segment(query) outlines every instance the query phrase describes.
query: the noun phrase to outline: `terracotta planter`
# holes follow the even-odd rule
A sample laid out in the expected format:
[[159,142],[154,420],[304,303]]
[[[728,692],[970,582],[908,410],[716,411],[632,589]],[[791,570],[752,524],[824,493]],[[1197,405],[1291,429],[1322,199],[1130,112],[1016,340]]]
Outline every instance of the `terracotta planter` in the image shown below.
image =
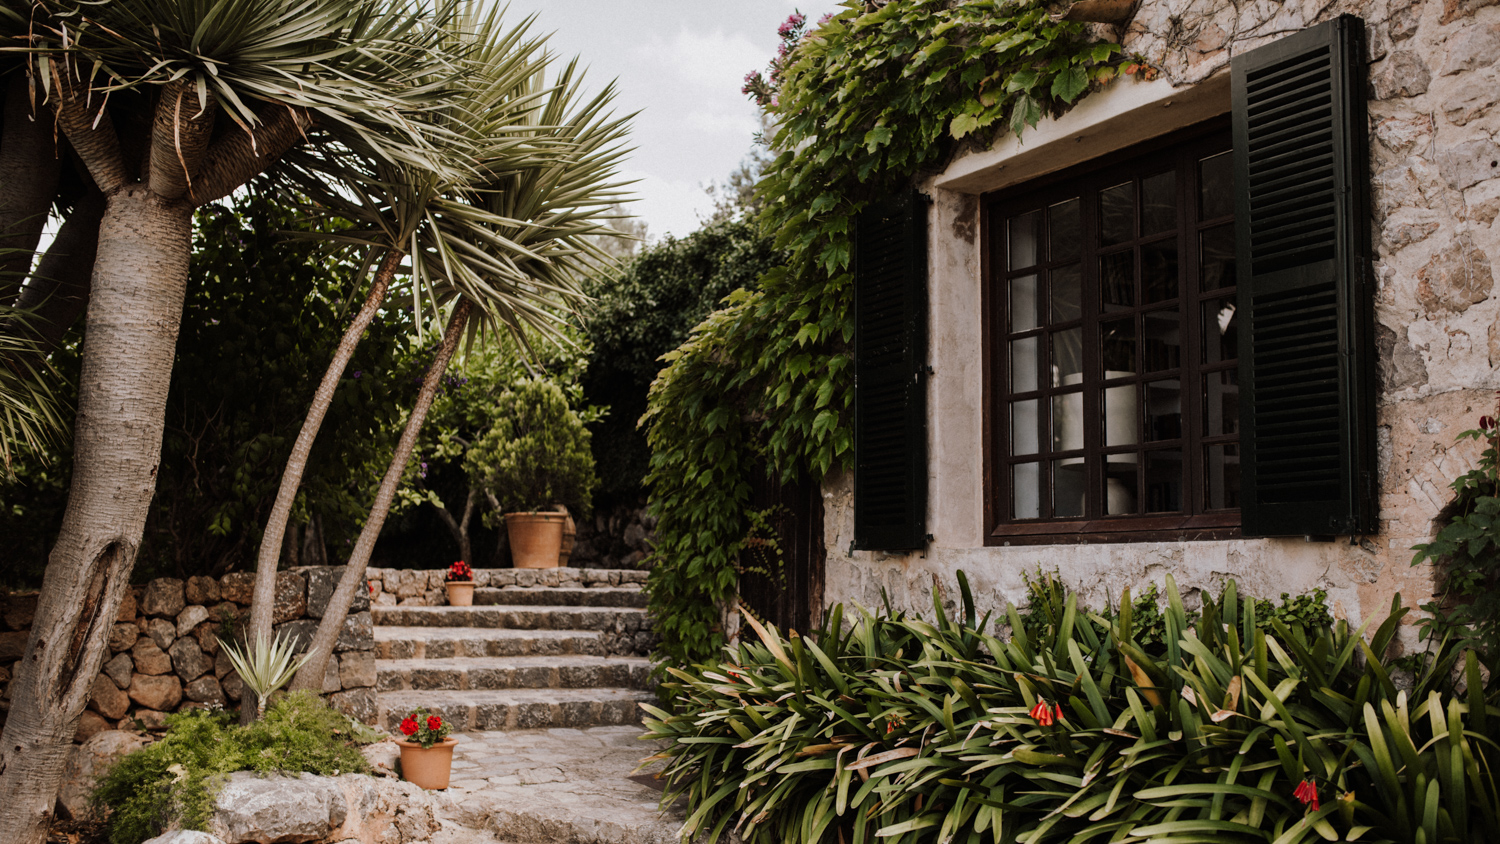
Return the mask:
[[559,554],[558,567],[568,567],[571,555],[576,543],[576,524],[571,514],[565,513],[566,517],[562,535],[562,544]]
[[557,568],[566,514],[553,512],[533,512],[529,513],[510,513],[505,516],[514,568]]
[[449,606],[472,606],[475,585],[473,581],[446,581],[445,585]]
[[400,759],[402,778],[425,789],[434,790],[446,789],[449,785],[453,751],[457,741],[454,737],[449,737],[429,748],[423,748],[420,743],[402,740],[395,741],[400,747]]

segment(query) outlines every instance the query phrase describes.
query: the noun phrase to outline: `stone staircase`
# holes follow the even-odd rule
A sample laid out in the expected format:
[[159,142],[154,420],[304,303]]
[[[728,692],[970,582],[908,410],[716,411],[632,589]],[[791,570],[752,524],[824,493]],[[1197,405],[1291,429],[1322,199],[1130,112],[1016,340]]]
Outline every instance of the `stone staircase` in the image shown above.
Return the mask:
[[588,727],[640,723],[639,703],[654,700],[647,653],[653,642],[645,610],[644,572],[628,570],[571,570],[515,571],[511,584],[476,588],[473,607],[410,605],[373,605],[378,723],[393,731],[405,714],[419,705],[448,719],[456,732]]

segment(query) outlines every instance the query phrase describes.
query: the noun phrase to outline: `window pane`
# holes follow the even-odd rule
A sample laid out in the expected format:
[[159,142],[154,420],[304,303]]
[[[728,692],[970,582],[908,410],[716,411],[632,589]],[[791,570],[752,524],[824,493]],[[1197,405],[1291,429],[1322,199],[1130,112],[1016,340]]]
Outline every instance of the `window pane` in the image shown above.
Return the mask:
[[1080,201],[1075,198],[1051,206],[1048,211],[1050,251],[1049,260],[1053,262],[1076,260],[1080,253],[1082,236]]
[[1213,436],[1237,434],[1239,418],[1238,403],[1237,372],[1235,368],[1207,374],[1203,378],[1203,396],[1204,414],[1202,430],[1205,436]]
[[1108,379],[1122,377],[1136,372],[1136,323],[1133,317],[1104,321],[1100,323],[1102,358],[1104,378]]
[[1141,262],[1144,298],[1146,303],[1158,302],[1176,298],[1179,294],[1179,265],[1176,239],[1147,245],[1141,248]]
[[1038,337],[1029,337],[1010,342],[1011,380],[1010,387],[1011,393],[1027,392],[1037,390],[1037,357]]
[[1057,323],[1075,320],[1081,318],[1081,267],[1077,263],[1052,270],[1050,276],[1051,312],[1050,317],[1052,322]]
[[1011,332],[1020,332],[1038,327],[1037,310],[1037,275],[1027,275],[1011,279],[1009,283],[1010,301],[1009,306],[1010,328]]
[[1037,518],[1039,516],[1040,488],[1039,463],[1016,463],[1012,468],[1012,481],[1013,497],[1012,518],[1021,519]]
[[1177,223],[1175,171],[1169,171],[1144,179],[1142,183],[1142,235],[1146,236],[1174,229]]
[[1079,384],[1082,380],[1082,328],[1073,328],[1060,331],[1055,331],[1050,334],[1052,344],[1051,387],[1063,387]]
[[1038,418],[1039,400],[1032,400],[1013,402],[1011,406],[1011,455],[1034,454],[1038,452]]
[[1079,517],[1085,514],[1086,479],[1084,458],[1067,458],[1053,461],[1053,515],[1057,517]]
[[1220,509],[1240,507],[1240,470],[1238,444],[1224,444],[1207,446],[1204,476],[1205,480],[1205,501],[1207,509]]
[[1174,308],[1169,310],[1148,311],[1144,315],[1144,330],[1143,355],[1144,371],[1148,372],[1175,369],[1181,366],[1181,337],[1179,312]]
[[1178,512],[1182,511],[1183,468],[1182,451],[1175,449],[1146,452],[1145,468],[1146,502],[1145,512]]
[[1056,452],[1082,449],[1084,445],[1084,422],[1082,396],[1081,391],[1052,396],[1052,450]]
[[1008,254],[1008,267],[1012,270],[1033,266],[1037,263],[1038,251],[1038,239],[1041,211],[1034,211],[1009,219]]
[[1226,225],[1204,230],[1200,236],[1200,289],[1206,291],[1236,286],[1235,267],[1235,240],[1233,225]]
[[1127,250],[1123,252],[1105,256],[1100,259],[1100,291],[1101,307],[1104,312],[1115,312],[1133,307],[1135,303],[1134,264],[1134,250]]
[[1103,401],[1105,445],[1110,447],[1137,444],[1140,440],[1138,433],[1138,403],[1136,391],[1136,385],[1132,383],[1120,386],[1110,387],[1103,390]]
[[1145,433],[1147,441],[1159,441],[1179,439],[1182,435],[1182,407],[1181,382],[1175,379],[1150,382],[1145,385],[1146,417]]
[[1105,515],[1128,515],[1138,513],[1137,496],[1137,454],[1110,455],[1105,459],[1104,468],[1105,483],[1104,510]]
[[1232,153],[1226,152],[1201,160],[1200,165],[1200,219],[1207,220],[1229,215],[1234,212],[1232,157]]
[[1202,321],[1201,325],[1202,363],[1214,363],[1232,360],[1237,358],[1237,338],[1236,301],[1234,296],[1224,296],[1204,300],[1201,305]]
[[1101,236],[1101,245],[1112,245],[1133,240],[1135,236],[1135,187],[1133,181],[1101,190],[1099,195]]

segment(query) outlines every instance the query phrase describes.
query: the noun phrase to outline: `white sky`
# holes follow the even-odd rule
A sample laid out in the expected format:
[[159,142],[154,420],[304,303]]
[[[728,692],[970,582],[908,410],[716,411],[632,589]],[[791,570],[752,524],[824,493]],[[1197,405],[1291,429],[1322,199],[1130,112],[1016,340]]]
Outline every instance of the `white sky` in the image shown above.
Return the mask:
[[810,23],[838,8],[835,0],[738,0],[510,0],[507,20],[517,24],[526,14],[538,14],[534,32],[553,32],[548,44],[564,60],[580,55],[590,91],[596,91],[612,79],[618,80],[617,112],[639,111],[630,138],[635,150],[621,169],[641,199],[630,207],[647,222],[649,236],[654,239],[667,233],[682,236],[696,229],[713,206],[703,188],[727,177],[749,151],[758,125],[754,104],[739,92],[746,72],[765,68],[780,43],[775,30],[794,10],[807,14]]

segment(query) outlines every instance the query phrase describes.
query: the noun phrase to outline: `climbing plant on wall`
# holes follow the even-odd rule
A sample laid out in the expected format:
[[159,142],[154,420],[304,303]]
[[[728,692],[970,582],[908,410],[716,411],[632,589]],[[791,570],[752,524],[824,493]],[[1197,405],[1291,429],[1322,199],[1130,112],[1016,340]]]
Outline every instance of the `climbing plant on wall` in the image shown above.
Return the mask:
[[787,264],[765,273],[756,292],[737,291],[674,353],[652,387],[644,424],[652,451],[648,485],[659,522],[650,596],[667,662],[688,663],[709,657],[722,643],[718,607],[735,594],[737,557],[753,530],[748,473],[761,464],[789,479],[807,471],[817,476],[847,464],[851,454],[851,239],[853,218],[869,200],[910,185],[922,171],[936,169],[963,143],[975,144],[1007,132],[1020,133],[1119,75],[1151,72],[1081,23],[1054,21],[1039,0],[960,2],[953,0],[891,0],[883,5],[849,0],[812,28],[797,14],[780,27],[782,46],[767,75],[751,73],[745,87],[776,125],[771,147],[782,151],[767,168],[757,189],[766,202],[758,222],[788,256]]

